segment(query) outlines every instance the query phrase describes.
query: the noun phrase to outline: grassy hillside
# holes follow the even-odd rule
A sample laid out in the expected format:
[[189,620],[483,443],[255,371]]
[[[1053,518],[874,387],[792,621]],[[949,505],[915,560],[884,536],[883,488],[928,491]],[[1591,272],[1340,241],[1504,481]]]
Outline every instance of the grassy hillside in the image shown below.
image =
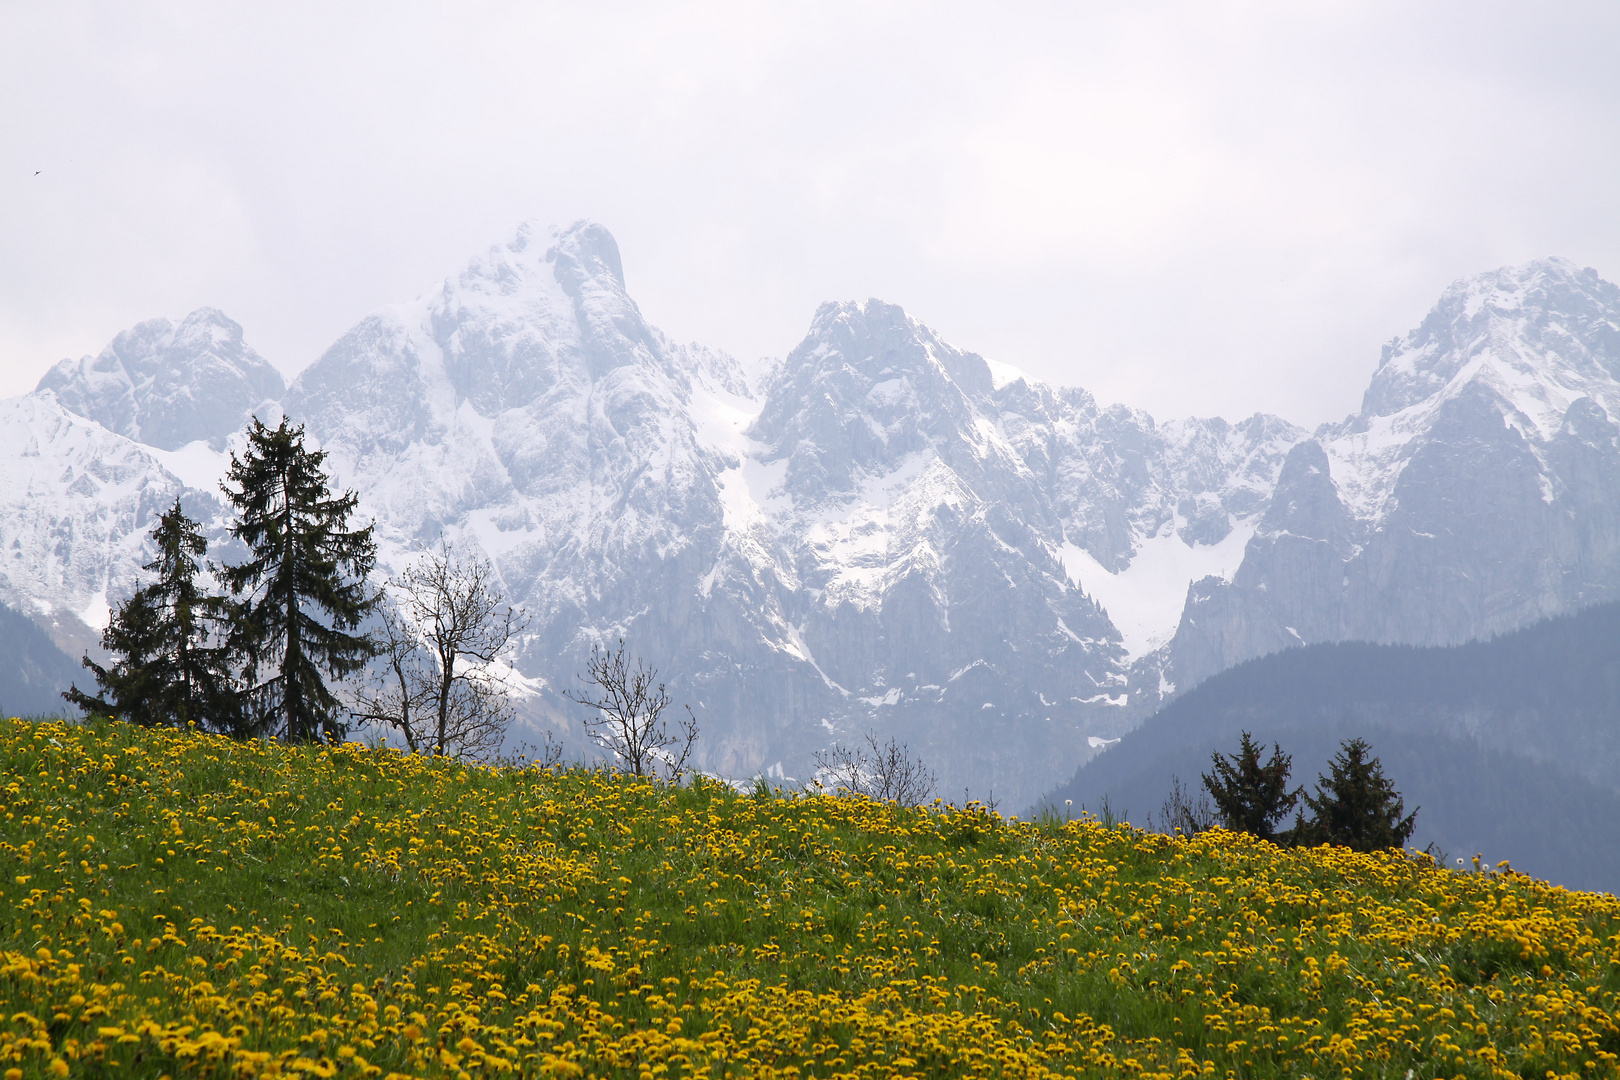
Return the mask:
[[1565,892],[1514,874],[1441,872],[1400,856],[1280,850],[1225,833],[1182,841],[1086,822],[1009,824],[975,809],[905,810],[861,800],[738,794],[713,782],[672,789],[594,773],[471,768],[351,745],[300,750],[177,733],[0,721],[0,758],[8,775],[1,843],[0,1067],[6,1076],[381,1075],[832,1076],[1620,1076],[1620,904],[1611,896]]

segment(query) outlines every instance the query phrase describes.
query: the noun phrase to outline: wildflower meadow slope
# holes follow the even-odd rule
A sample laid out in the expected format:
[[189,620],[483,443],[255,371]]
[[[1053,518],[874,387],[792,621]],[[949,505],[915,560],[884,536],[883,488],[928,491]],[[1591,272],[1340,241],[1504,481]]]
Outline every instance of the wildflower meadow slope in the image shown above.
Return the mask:
[[1223,831],[1184,841],[1086,821],[1010,824],[978,808],[902,808],[861,799],[737,792],[713,781],[671,787],[584,770],[492,769],[353,745],[309,748],[138,728],[0,721],[4,772],[0,1069],[7,1076],[497,1076],[1308,1076],[1620,1076],[1620,905],[1613,896],[1567,892],[1512,873],[1457,873],[1403,855],[1283,850]]

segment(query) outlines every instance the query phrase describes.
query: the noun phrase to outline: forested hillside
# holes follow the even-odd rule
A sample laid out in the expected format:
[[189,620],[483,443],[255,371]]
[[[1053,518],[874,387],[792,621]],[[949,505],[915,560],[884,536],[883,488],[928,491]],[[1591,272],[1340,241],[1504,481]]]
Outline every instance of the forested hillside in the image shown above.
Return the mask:
[[1175,776],[1196,786],[1213,750],[1232,751],[1242,729],[1293,754],[1295,783],[1314,782],[1340,740],[1358,735],[1370,740],[1410,807],[1421,805],[1415,839],[1419,847],[1433,841],[1455,856],[1479,853],[1573,887],[1620,889],[1620,606],[1608,603],[1489,640],[1445,649],[1341,643],[1289,650],[1240,665],[1182,696],[1081,769],[1072,781],[1048,797],[1059,806],[1067,800],[1096,809],[1106,794],[1111,808],[1139,823],[1158,810]]

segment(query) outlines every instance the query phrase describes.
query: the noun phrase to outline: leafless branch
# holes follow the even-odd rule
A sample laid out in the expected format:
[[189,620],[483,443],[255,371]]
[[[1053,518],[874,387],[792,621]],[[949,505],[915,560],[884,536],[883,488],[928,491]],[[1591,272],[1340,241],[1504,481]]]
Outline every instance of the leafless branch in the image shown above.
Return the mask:
[[672,702],[663,684],[657,681],[657,671],[641,659],[627,657],[625,642],[620,638],[616,650],[594,646],[581,681],[587,685],[584,691],[568,691],[566,697],[596,712],[584,722],[589,736],[613,755],[616,769],[637,776],[661,775],[677,781],[685,773],[690,755],[698,736],[698,728],[689,706],[673,726],[662,716]]
[[1183,786],[1178,776],[1173,776],[1171,791],[1162,805],[1156,823],[1152,812],[1148,814],[1147,826],[1149,831],[1155,831],[1170,835],[1192,836],[1213,827],[1217,820],[1215,811],[1207,795],[1200,792],[1195,802],[1190,790]]
[[910,807],[921,805],[934,795],[938,777],[919,760],[913,759],[907,746],[892,737],[885,743],[880,743],[875,733],[867,732],[865,747],[836,746],[815,754],[819,774],[826,777],[824,786]]
[[360,725],[391,727],[399,731],[412,752],[420,752],[422,715],[428,706],[428,688],[432,681],[425,670],[427,656],[415,629],[406,622],[398,607],[384,594],[377,608],[383,624],[372,636],[379,648],[378,664],[374,666],[370,683],[357,692],[350,711]]
[[413,752],[484,756],[499,748],[512,716],[508,685],[497,669],[514,639],[527,627],[527,619],[506,603],[491,562],[479,556],[463,556],[447,545],[429,554],[388,583],[394,604],[386,608],[380,641],[384,663],[371,693],[363,695],[355,715],[366,722],[385,723],[399,730]]

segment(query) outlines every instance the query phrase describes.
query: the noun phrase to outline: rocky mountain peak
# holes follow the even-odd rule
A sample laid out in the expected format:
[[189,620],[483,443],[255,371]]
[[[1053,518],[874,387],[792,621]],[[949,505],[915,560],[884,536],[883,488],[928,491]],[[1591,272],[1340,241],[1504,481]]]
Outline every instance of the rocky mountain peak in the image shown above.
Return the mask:
[[621,256],[615,239],[604,226],[584,219],[565,227],[544,227],[531,220],[519,225],[510,241],[491,245],[483,254],[472,256],[464,270],[443,282],[444,297],[521,297],[528,294],[557,292],[554,285],[561,282],[567,295],[576,296],[587,290],[605,291],[626,297]]
[[[566,228],[554,231],[551,244],[545,258],[557,264],[559,276],[577,280],[601,282],[608,277],[621,293],[625,291],[625,281],[620,253],[616,240],[604,226],[593,222],[581,220]],[[520,229],[519,244],[525,240]]]
[[480,413],[487,416],[542,400],[562,383],[577,379],[593,381],[622,366],[651,363],[667,367],[667,350],[624,287],[622,264],[615,239],[602,225],[584,221],[550,231],[547,244],[538,243],[533,223],[521,226],[513,240],[473,259],[465,270],[425,304],[431,335],[445,358],[445,372],[463,399],[471,400]]
[[1257,535],[1264,536],[1290,535],[1328,542],[1339,552],[1347,551],[1352,527],[1351,518],[1340,500],[1332,478],[1329,458],[1319,442],[1307,439],[1294,445],[1285,458],[1276,482],[1275,492],[1258,528]]
[[788,485],[809,495],[852,490],[863,475],[890,471],[910,455],[931,449],[961,468],[960,451],[968,446],[987,454],[991,440],[983,413],[993,413],[991,370],[981,357],[955,348],[899,307],[875,300],[824,304],[817,311],[807,335],[776,371],[750,436],[772,448],[769,457],[788,457]]
[[788,358],[802,363],[827,360],[832,357],[875,378],[903,378],[930,381],[943,377],[953,382],[962,393],[977,397],[990,394],[994,388],[989,366],[983,358],[945,343],[932,329],[907,314],[902,307],[873,298],[863,304],[848,302],[823,304],[816,313],[806,337]]
[[173,450],[202,439],[218,445],[241,428],[250,412],[267,401],[280,398],[286,388],[280,372],[245,343],[241,326],[213,307],[193,310],[177,327],[167,319],[148,320],[118,334],[98,355],[58,362],[41,380],[35,392],[50,391],[64,407],[121,435],[164,450]]
[[[580,431],[578,404],[598,383],[636,382],[636,372],[682,377],[687,360],[647,323],[625,289],[617,244],[605,228],[589,221],[547,230],[531,222],[520,227],[509,242],[494,245],[415,300],[379,312],[357,324],[299,377],[288,396],[288,412],[309,418],[313,429],[343,445],[356,461],[380,450],[389,456],[418,441],[441,445],[452,429],[475,418],[501,420],[502,429],[524,429],[522,413],[532,413],[548,426]],[[526,449],[512,442],[504,454],[525,478],[529,472],[518,460],[546,453],[544,442]]]
[[1557,397],[1559,416],[1567,403],[1567,393],[1539,391],[1531,384],[1614,383],[1620,376],[1620,287],[1565,259],[1551,258],[1499,269],[1453,282],[1417,329],[1385,346],[1376,372],[1364,396],[1362,418],[1388,416],[1421,403],[1472,377],[1498,381],[1507,394],[1550,404]]

